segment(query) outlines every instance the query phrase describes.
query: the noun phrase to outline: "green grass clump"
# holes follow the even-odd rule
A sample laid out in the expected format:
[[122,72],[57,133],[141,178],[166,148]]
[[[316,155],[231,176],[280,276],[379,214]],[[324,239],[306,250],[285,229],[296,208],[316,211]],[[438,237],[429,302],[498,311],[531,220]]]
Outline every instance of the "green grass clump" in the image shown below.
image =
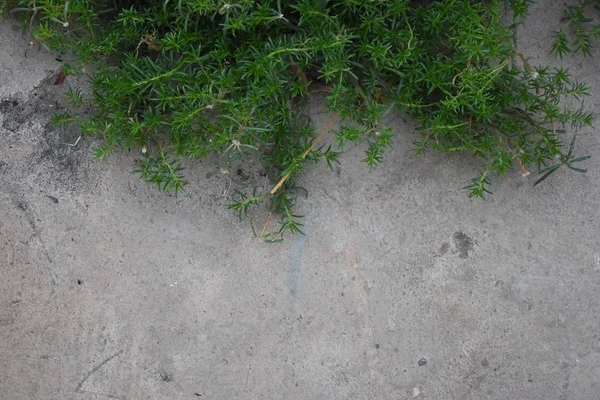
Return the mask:
[[[540,181],[559,166],[581,161],[573,156],[573,146],[563,155],[564,130],[591,124],[591,114],[562,107],[564,98],[588,96],[589,88],[573,79],[567,70],[531,66],[516,46],[515,28],[527,11],[530,0],[498,1],[441,0],[437,1],[381,0],[237,0],[175,0],[135,2],[28,0],[13,10],[25,16],[37,41],[54,50],[75,52],[81,63],[66,70],[71,74],[92,63],[95,72],[91,78],[95,116],[90,119],[74,118],[84,133],[102,136],[103,142],[94,152],[101,159],[122,148],[132,148],[145,153],[136,173],[163,190],[181,191],[187,183],[183,173],[186,158],[215,160],[215,174],[230,173],[234,163],[261,163],[273,185],[263,192],[239,193],[239,200],[229,206],[242,217],[251,216],[258,205],[267,204],[268,218],[257,235],[266,240],[279,241],[285,232],[301,232],[301,217],[292,212],[298,190],[293,179],[311,163],[322,160],[333,168],[347,142],[365,142],[365,164],[376,167],[391,147],[395,131],[381,122],[393,110],[409,114],[418,121],[421,138],[414,143],[418,154],[430,148],[440,152],[473,154],[481,160],[481,172],[467,187],[469,196],[485,198],[493,176],[499,177],[516,168],[525,175],[532,169],[544,172]],[[316,92],[325,94],[327,109],[335,113],[329,127],[339,120],[335,145],[324,143],[325,130],[317,132],[306,117],[306,103]],[[505,25],[503,17],[506,3],[514,16],[513,25]],[[272,214],[280,217],[280,229],[268,229]],[[68,95],[77,104],[86,101],[77,92]],[[72,122],[73,118],[59,114],[58,120]],[[548,167],[548,162],[558,158],[562,163]]]

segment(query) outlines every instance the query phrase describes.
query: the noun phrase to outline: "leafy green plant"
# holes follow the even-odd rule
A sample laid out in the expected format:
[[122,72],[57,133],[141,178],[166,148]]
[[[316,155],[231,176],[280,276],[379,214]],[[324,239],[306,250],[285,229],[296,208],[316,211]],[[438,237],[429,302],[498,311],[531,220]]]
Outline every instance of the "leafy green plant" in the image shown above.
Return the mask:
[[580,173],[584,173],[588,170],[577,167],[576,168],[573,164],[581,162],[587,160],[592,156],[574,157],[574,151],[576,140],[576,136],[573,136],[568,150],[567,155],[561,154],[557,157],[560,161],[560,163],[543,169],[538,172],[543,175],[537,180],[534,185],[535,186],[542,182],[555,172],[562,166],[566,166],[573,171]]
[[554,32],[554,42],[552,46],[552,51],[562,58],[565,54],[581,52],[584,56],[591,56],[592,47],[600,38],[600,25],[594,23],[600,9],[600,0],[581,0],[575,5],[565,5],[563,21],[564,25]]
[[[126,2],[34,0],[14,9],[32,23],[35,40],[51,49],[74,52],[80,59],[79,69],[93,63],[95,73],[90,77],[96,114],[91,120],[59,114],[55,122],[78,123],[83,132],[104,138],[95,155],[104,159],[120,148],[139,148],[144,158],[136,172],[162,190],[182,190],[187,182],[182,173],[186,158],[215,160],[215,171],[208,176],[230,175],[240,165],[261,166],[272,185],[265,190],[254,189],[251,195],[239,189],[230,207],[242,218],[250,220],[256,235],[267,241],[280,241],[286,232],[302,233],[301,217],[292,210],[300,192],[294,179],[312,163],[323,160],[333,169],[348,142],[365,144],[365,162],[370,168],[382,163],[396,133],[382,121],[391,111],[407,113],[418,121],[421,138],[414,142],[417,154],[431,149],[445,153],[470,153],[481,160],[481,173],[466,188],[470,197],[485,198],[493,176],[500,177],[517,167],[525,176],[533,166],[547,177],[546,163],[562,156],[561,147],[568,127],[575,129],[591,124],[591,113],[563,107],[565,97],[577,99],[590,93],[588,87],[572,78],[566,69],[532,66],[517,47],[516,28],[527,12],[530,0],[508,0],[514,16],[512,25],[503,24],[504,2],[497,0],[480,1],[460,0],[419,1],[399,0],[238,0],[195,0]],[[327,111],[333,115],[324,129],[315,131],[305,110],[311,95],[325,95]],[[264,223],[254,228],[259,205],[266,205]],[[584,161],[573,157],[571,148],[561,165]],[[68,94],[74,105],[85,101],[77,91]],[[280,229],[270,227],[272,217],[279,217]],[[332,129],[334,144],[327,134]]]

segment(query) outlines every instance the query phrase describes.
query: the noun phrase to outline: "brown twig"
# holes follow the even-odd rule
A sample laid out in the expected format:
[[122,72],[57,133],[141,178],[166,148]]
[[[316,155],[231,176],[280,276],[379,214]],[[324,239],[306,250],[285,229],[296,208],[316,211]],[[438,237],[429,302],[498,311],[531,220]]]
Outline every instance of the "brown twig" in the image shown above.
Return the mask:
[[263,228],[259,237],[261,239],[263,239],[268,228],[270,220],[272,215],[272,211],[269,211],[269,212],[265,220],[265,222],[263,226]]
[[[329,130],[337,120],[340,115],[336,114],[325,127],[321,132],[318,137],[314,140],[309,148],[302,154],[301,159],[303,159],[313,150],[315,146]],[[271,190],[270,194],[275,194],[283,185],[291,175],[292,171],[290,171],[282,177],[275,187]]]
[[516,160],[519,167],[521,171],[521,173],[525,176],[529,175],[529,171],[527,170],[519,157],[517,157]]
[[519,51],[515,49],[514,52],[521,60],[522,61],[525,68],[528,72],[531,72],[533,70],[529,63],[523,54]]

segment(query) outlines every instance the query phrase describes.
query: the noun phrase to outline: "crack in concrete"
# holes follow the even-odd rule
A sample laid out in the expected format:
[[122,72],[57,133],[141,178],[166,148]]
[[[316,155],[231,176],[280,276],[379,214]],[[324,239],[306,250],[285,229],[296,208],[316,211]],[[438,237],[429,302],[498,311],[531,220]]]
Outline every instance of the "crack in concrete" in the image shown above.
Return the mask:
[[124,399],[124,397],[114,395],[105,393],[92,392],[88,391],[82,391],[81,389],[85,382],[101,368],[113,359],[122,354],[125,351],[122,349],[107,358],[87,373],[85,374],[83,378],[77,386],[75,390],[76,393],[85,393],[105,396],[110,398],[119,399]]

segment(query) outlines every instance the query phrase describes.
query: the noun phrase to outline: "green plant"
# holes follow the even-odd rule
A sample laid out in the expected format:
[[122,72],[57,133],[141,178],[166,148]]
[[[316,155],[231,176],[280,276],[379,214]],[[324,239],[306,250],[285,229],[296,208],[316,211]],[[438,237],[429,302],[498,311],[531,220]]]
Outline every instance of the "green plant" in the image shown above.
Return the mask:
[[600,39],[600,25],[594,24],[595,20],[593,16],[600,11],[600,0],[581,0],[575,5],[565,5],[564,15],[563,20],[564,26],[554,32],[554,42],[552,46],[552,51],[562,58],[565,54],[581,52],[584,56],[591,56],[592,47],[597,40]]
[[[96,74],[91,77],[96,115],[90,120],[58,114],[55,122],[78,122],[83,133],[100,135],[104,140],[94,154],[103,159],[121,147],[141,149],[145,157],[137,171],[143,179],[165,190],[181,191],[187,182],[181,173],[186,158],[215,159],[215,172],[209,175],[231,174],[235,164],[261,165],[273,184],[269,189],[248,194],[240,191],[230,208],[253,223],[256,207],[266,203],[266,220],[256,235],[268,241],[280,241],[286,232],[301,232],[301,217],[292,211],[299,191],[293,179],[312,162],[324,160],[332,169],[347,142],[362,142],[366,146],[364,162],[371,167],[381,163],[394,138],[394,130],[381,122],[390,111],[406,112],[418,121],[421,138],[414,143],[418,154],[429,148],[446,153],[471,153],[481,159],[481,173],[467,187],[470,197],[485,198],[493,175],[500,177],[516,167],[526,176],[532,167],[547,175],[546,163],[560,156],[566,128],[591,124],[591,114],[563,107],[564,98],[588,96],[589,88],[573,79],[565,69],[532,66],[517,47],[516,27],[527,11],[530,0],[507,1],[514,14],[513,25],[503,24],[504,2],[457,0],[424,1],[394,0],[265,0],[188,0],[130,3],[125,2],[33,0],[16,9],[34,23],[33,35],[41,44],[61,51],[70,50],[78,54],[82,67],[92,62]],[[317,133],[306,117],[306,103],[316,92],[323,92],[333,117],[325,129]],[[334,131],[336,148],[326,142],[327,133],[339,119],[339,127]],[[280,216],[280,229],[270,229],[271,216]],[[76,92],[68,96],[78,105],[85,100]]]
[[577,157],[576,159],[573,154],[576,141],[576,137],[573,135],[568,151],[566,155],[562,154],[558,156],[560,163],[543,169],[544,170],[539,171],[542,176],[534,183],[534,187],[535,186],[542,182],[561,167],[566,166],[570,169],[576,172],[584,173],[588,170],[577,167],[576,168],[573,164],[581,162],[586,160],[590,158],[590,156]]

